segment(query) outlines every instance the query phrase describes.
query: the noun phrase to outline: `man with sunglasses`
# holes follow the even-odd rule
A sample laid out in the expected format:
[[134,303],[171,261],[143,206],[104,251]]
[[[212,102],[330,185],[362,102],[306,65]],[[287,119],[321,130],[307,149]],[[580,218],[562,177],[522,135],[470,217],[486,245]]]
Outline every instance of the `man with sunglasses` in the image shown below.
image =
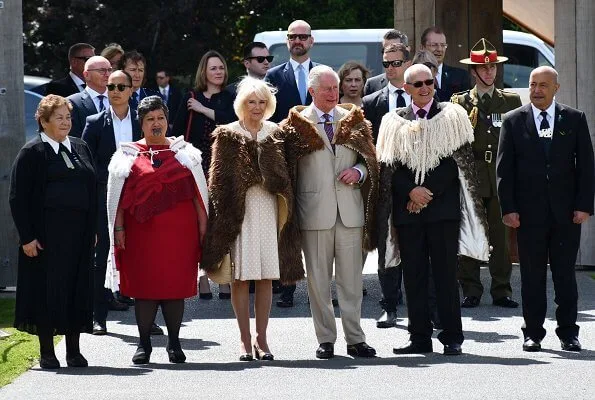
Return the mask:
[[[275,56],[270,55],[266,44],[259,42],[252,42],[243,47],[243,64],[246,69],[246,75],[260,80],[264,79]],[[241,79],[227,86],[226,90],[230,92],[235,97],[237,85]]]
[[[390,44],[403,44],[409,52],[410,50],[408,43],[408,36],[404,33],[400,31],[395,29],[391,29],[384,34],[382,42],[382,49],[381,51],[384,55],[384,49]],[[374,93],[383,88],[387,85],[389,80],[388,80],[385,72],[370,78],[366,81],[363,92],[364,96]]]
[[421,44],[420,49],[429,51],[433,53],[439,63],[436,78],[437,85],[435,89],[440,101],[449,101],[453,94],[459,92],[470,89],[470,77],[466,70],[454,67],[444,64],[444,59],[448,45],[446,41],[446,37],[444,31],[435,25],[424,30],[421,37]]
[[116,300],[111,291],[104,286],[110,242],[108,232],[107,212],[106,208],[107,190],[108,166],[112,156],[122,142],[130,142],[140,140],[141,132],[135,111],[129,107],[129,99],[132,94],[132,77],[127,73],[119,69],[110,74],[106,87],[110,106],[101,112],[86,118],[86,125],[82,134],[82,139],[87,143],[95,161],[97,176],[98,214],[97,229],[97,238],[94,267],[94,316],[93,335],[103,335],[107,333],[106,321],[109,309],[114,310],[124,310],[129,309],[127,305]]
[[[487,39],[481,38],[470,51],[470,57],[459,61],[463,64],[469,65],[470,71],[476,80],[476,85],[470,90],[453,95],[450,101],[464,107],[469,115],[474,131],[473,149],[479,182],[479,189],[488,218],[490,244],[494,247],[490,256],[489,269],[492,280],[490,290],[494,305],[507,308],[517,308],[519,303],[511,299],[512,289],[510,282],[512,267],[508,246],[508,232],[501,219],[496,183],[496,158],[502,115],[522,105],[519,95],[495,88],[494,84],[499,64],[505,62],[509,58],[499,56],[495,47]],[[463,256],[460,261],[459,280],[463,293],[463,300],[461,307],[470,308],[479,306],[483,288],[480,277],[480,262]]]
[[[320,64],[310,61],[309,52],[314,43],[314,39],[311,34],[311,26],[304,20],[295,20],[288,26],[287,45],[290,55],[290,60],[271,69],[267,72],[265,79],[277,89],[276,98],[277,102],[276,109],[270,120],[277,123],[286,118],[291,108],[298,105],[311,105],[312,99],[307,87],[307,78],[311,69]],[[285,308],[294,306],[294,299],[295,285],[283,286],[280,298],[275,304],[279,307]]]
[[46,87],[46,95],[51,94],[59,95],[63,97],[67,97],[73,94],[83,91],[86,85],[83,74],[85,63],[88,59],[95,55],[94,48],[92,45],[85,43],[76,43],[69,48],[68,55],[68,59],[70,67],[69,73],[63,78],[50,81]]
[[80,137],[85,126],[87,117],[102,111],[109,107],[109,102],[106,87],[112,68],[110,62],[106,58],[99,56],[92,56],[85,64],[83,74],[86,84],[85,90],[67,97],[73,107],[71,114],[72,120],[72,127],[69,135],[75,137]]
[[438,338],[443,345],[443,355],[460,355],[463,337],[457,278],[458,253],[484,260],[489,258],[489,245],[487,239],[484,210],[476,193],[476,179],[472,153],[473,129],[464,108],[451,103],[440,103],[434,100],[434,78],[430,69],[423,64],[414,64],[405,71],[405,88],[412,100],[410,105],[388,114],[382,120],[377,145],[377,155],[380,162],[380,194],[376,212],[379,261],[385,268],[401,260],[405,266],[403,270],[404,285],[407,298],[410,340],[406,345],[392,350],[396,354],[428,353],[433,351],[432,338],[433,329],[429,310],[428,291],[428,275],[431,267],[435,285],[438,314],[442,325]]

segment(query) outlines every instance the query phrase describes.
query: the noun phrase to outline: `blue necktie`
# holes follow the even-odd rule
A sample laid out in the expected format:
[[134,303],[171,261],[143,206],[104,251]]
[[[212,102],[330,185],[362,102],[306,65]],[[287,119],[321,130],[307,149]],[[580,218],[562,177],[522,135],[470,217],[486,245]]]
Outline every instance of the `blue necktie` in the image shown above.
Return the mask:
[[304,105],[306,104],[307,90],[306,78],[305,71],[303,65],[300,64],[298,67],[298,88],[302,104]]
[[97,98],[99,101],[99,112],[101,112],[105,110],[105,106],[103,102],[103,99],[106,97],[103,95],[98,95]]
[[135,111],[137,111],[138,105],[138,97],[139,97],[137,92],[134,92],[129,102],[130,108]]

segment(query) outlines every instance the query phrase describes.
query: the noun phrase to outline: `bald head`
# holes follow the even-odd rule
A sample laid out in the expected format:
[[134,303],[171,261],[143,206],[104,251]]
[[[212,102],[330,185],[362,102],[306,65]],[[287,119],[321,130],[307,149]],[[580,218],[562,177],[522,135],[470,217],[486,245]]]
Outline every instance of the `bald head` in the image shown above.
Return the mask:
[[530,75],[530,79],[535,74],[545,74],[553,78],[555,83],[558,83],[558,75],[557,71],[553,68],[549,66],[541,66],[536,68],[532,71]]
[[311,33],[311,27],[306,21],[302,20],[295,20],[290,24],[288,28],[288,32],[291,32],[298,28],[300,28],[300,30],[304,29],[307,31],[304,33]]
[[553,68],[548,66],[543,66],[535,69],[530,73],[529,88],[529,95],[531,103],[537,108],[543,111],[547,109],[552,103],[559,87],[557,71]]
[[87,86],[99,93],[104,93],[109,76],[112,71],[111,63],[105,57],[99,56],[93,56],[86,61],[83,73]]
[[313,44],[314,40],[311,34],[311,27],[306,21],[300,20],[296,20],[289,25],[287,33],[287,45],[291,58],[301,64],[309,58],[309,51]]

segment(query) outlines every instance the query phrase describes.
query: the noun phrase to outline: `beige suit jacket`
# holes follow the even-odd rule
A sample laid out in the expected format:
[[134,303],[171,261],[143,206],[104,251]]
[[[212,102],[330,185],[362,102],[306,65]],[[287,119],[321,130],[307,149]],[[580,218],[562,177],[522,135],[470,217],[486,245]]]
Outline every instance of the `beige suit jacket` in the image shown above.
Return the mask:
[[[325,230],[330,229],[336,224],[337,208],[343,224],[347,227],[364,227],[364,204],[359,184],[353,185],[348,185],[336,180],[342,170],[356,166],[364,174],[359,182],[363,183],[367,177],[367,169],[364,163],[358,163],[358,153],[342,145],[336,145],[334,153],[322,124],[318,124],[319,118],[314,108],[310,106],[301,111],[302,115],[316,125],[317,131],[325,144],[325,148],[314,152],[302,157],[298,163],[297,180],[297,196],[296,200],[297,210],[301,230]],[[338,121],[333,126],[335,133],[339,127],[343,119],[349,112],[335,106],[333,113],[333,121]]]

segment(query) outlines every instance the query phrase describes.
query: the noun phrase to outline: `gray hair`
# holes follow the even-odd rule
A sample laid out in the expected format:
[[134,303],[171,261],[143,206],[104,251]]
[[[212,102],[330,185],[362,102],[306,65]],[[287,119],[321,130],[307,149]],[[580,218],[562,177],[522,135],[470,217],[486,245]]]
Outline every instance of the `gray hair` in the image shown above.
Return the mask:
[[425,72],[430,76],[428,77],[433,78],[433,74],[431,70],[426,65],[422,64],[414,64],[405,70],[404,77],[404,79],[405,83],[410,84],[412,83],[410,79],[412,75],[417,74],[421,72]]
[[245,118],[245,111],[248,98],[254,94],[258,99],[268,101],[264,112],[263,119],[266,120],[273,115],[276,107],[276,97],[273,95],[278,91],[268,83],[268,82],[248,76],[245,76],[240,82],[237,87],[236,97],[233,104],[234,110],[239,119],[243,121]]
[[137,117],[141,125],[144,118],[149,112],[162,109],[167,120],[168,118],[168,109],[166,105],[161,97],[157,95],[153,95],[144,98],[140,101],[138,106],[137,113]]
[[340,79],[337,73],[331,68],[325,65],[318,65],[310,70],[308,77],[308,88],[315,88],[319,87],[320,77],[323,75],[328,74],[334,76],[338,85],[340,80]]

